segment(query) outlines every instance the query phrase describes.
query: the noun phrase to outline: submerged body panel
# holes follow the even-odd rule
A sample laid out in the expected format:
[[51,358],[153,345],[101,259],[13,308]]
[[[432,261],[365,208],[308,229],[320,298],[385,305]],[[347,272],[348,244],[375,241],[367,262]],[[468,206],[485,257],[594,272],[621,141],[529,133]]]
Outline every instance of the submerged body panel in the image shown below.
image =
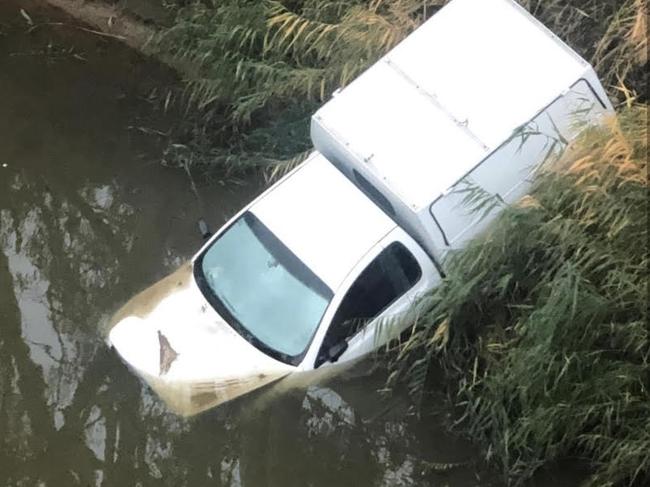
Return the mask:
[[193,280],[190,265],[186,264],[174,273],[141,293],[124,306],[116,315],[108,332],[108,340],[127,364],[146,380],[176,412],[193,415],[200,410],[220,404],[282,377],[296,369],[261,352],[228,325],[207,302]]

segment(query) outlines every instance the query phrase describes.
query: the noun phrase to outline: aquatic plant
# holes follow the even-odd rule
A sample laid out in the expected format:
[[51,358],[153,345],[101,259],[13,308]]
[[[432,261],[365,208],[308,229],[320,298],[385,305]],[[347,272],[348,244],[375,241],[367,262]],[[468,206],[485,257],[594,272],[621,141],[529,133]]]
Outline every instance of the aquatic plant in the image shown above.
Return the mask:
[[650,480],[650,334],[648,310],[648,132],[647,105],[628,108],[604,127],[590,129],[571,144],[560,161],[549,166],[538,178],[530,195],[506,210],[489,232],[449,258],[444,283],[422,304],[410,336],[395,352],[390,383],[406,382],[414,393],[426,393],[428,372],[433,364],[444,369],[450,399],[461,411],[456,426],[483,446],[485,457],[502,469],[509,484],[520,485],[542,466],[567,456],[585,461],[594,469],[587,486],[647,485]]

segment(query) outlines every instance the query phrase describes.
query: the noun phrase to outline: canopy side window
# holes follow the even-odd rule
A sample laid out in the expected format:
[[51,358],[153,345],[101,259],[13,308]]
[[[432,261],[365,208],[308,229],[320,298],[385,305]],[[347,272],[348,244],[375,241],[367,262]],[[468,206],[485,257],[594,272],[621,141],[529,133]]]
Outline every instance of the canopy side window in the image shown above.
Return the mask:
[[545,162],[555,160],[575,134],[579,133],[581,126],[592,122],[607,110],[585,80],[580,80],[568,91],[553,102],[530,121],[515,131],[512,136],[430,206],[431,216],[444,237],[446,246],[456,248],[477,233],[497,212],[499,208],[517,201],[524,194],[536,171]]
[[366,324],[374,319],[418,282],[422,274],[421,268],[415,258],[405,246],[398,242],[394,242],[381,252],[366,268],[348,290],[332,320],[316,360],[315,367],[321,365],[326,359],[329,348],[340,343],[356,334]]

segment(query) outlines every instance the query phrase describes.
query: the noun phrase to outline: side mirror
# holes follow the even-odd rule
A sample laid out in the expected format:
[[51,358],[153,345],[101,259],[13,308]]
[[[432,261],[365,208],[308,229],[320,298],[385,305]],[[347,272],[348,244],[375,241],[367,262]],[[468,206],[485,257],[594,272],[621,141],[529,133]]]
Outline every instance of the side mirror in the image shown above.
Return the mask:
[[205,221],[205,220],[201,218],[201,219],[198,220],[198,224],[199,230],[203,239],[206,240],[212,236],[212,232],[210,230],[208,225]]
[[347,340],[342,340],[342,341],[334,345],[328,349],[327,354],[327,361],[334,363],[338,360],[341,356],[348,348],[348,344]]

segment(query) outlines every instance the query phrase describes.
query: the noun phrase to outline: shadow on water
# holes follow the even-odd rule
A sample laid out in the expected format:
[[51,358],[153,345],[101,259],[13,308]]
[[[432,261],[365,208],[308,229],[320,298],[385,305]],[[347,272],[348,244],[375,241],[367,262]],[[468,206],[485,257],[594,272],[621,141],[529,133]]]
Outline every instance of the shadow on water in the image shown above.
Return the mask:
[[[383,403],[375,391],[382,383],[381,373],[345,377],[307,388],[296,388],[277,394],[256,393],[191,419],[176,417],[108,350],[101,339],[100,325],[126,298],[187,260],[200,243],[195,224],[199,210],[183,173],[160,166],[161,140],[149,134],[167,130],[170,121],[152,107],[147,95],[171,75],[110,40],[64,26],[44,25],[27,33],[29,23],[58,22],[75,23],[29,1],[3,0],[0,4],[0,302],[0,485],[87,486],[388,486],[425,485],[459,487],[495,484],[480,476],[467,446],[445,435],[440,421],[419,422],[406,414],[408,403],[398,397]],[[209,219],[216,227],[260,190],[254,183],[234,188],[214,186],[203,189]],[[470,465],[443,471],[435,468],[435,462],[466,462]],[[28,9],[29,20],[20,15],[19,6]]]

